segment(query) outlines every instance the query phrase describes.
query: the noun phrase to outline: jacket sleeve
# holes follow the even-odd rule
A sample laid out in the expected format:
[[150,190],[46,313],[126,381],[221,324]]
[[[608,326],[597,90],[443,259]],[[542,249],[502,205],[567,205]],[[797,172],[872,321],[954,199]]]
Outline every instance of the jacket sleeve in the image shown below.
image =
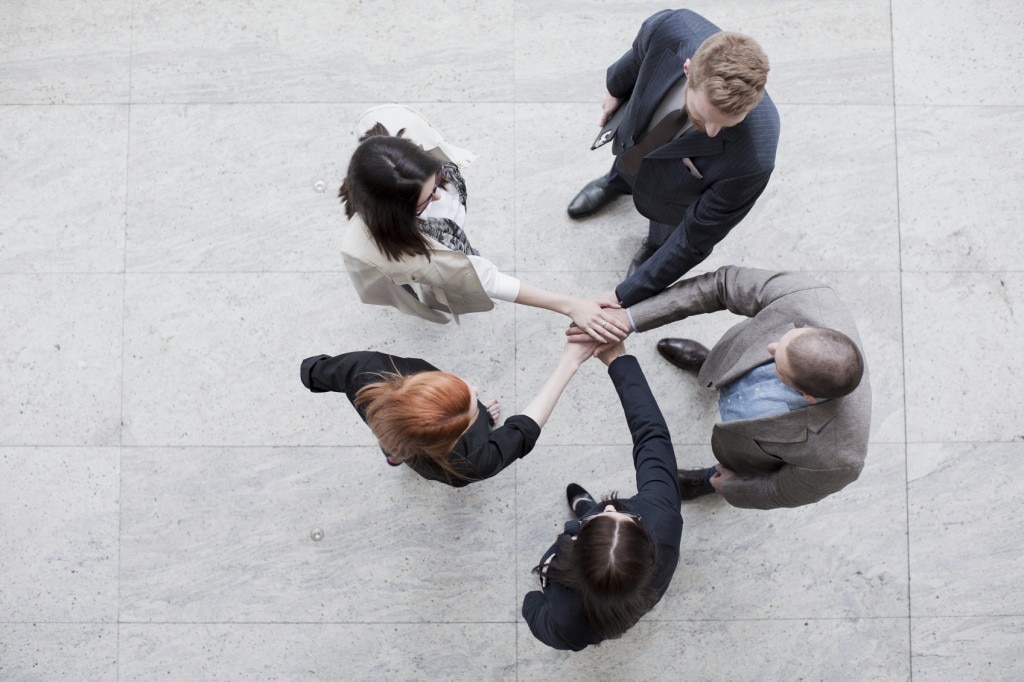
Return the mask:
[[543,591],[536,590],[527,593],[524,599],[522,607],[522,614],[532,633],[539,641],[557,650],[564,650],[579,651],[586,647],[573,647],[560,636],[551,617],[547,599]]
[[[355,376],[364,371],[388,371],[377,359],[378,354],[370,351],[357,351],[334,356],[323,355],[313,356],[303,360],[300,367],[300,378],[304,386],[314,393],[331,392],[345,393],[351,389],[353,393],[359,389],[355,385]],[[394,367],[389,370],[395,372]]]
[[709,256],[714,248],[749,212],[768,184],[771,175],[770,171],[725,179],[708,186],[687,210],[682,220],[666,242],[631,276],[616,287],[616,295],[623,306],[629,306],[658,294]]
[[302,361],[300,368],[300,378],[304,386],[314,393],[331,392],[345,393],[353,402],[357,391],[367,384],[379,380],[379,375],[398,373],[405,375],[425,371],[437,371],[436,367],[421,359],[399,357],[373,351],[355,351],[334,356],[320,355],[309,357]]
[[862,464],[823,469],[808,469],[790,464],[786,464],[776,472],[757,476],[737,476],[726,481],[721,490],[722,496],[733,506],[743,508],[768,509],[783,507],[796,507],[817,502],[829,495],[838,491],[858,478],[862,469]]
[[668,428],[637,359],[629,354],[615,359],[608,369],[622,404],[633,441],[633,456],[636,473],[638,492],[651,502],[656,501],[674,510],[679,510],[680,500],[677,479],[677,463]]
[[827,286],[802,273],[772,271],[734,266],[725,266],[716,271],[678,282],[661,293],[629,307],[629,312],[638,331],[646,331],[690,316],[724,310],[740,315],[751,317],[786,296],[816,289],[828,292],[829,297],[836,295]]
[[[486,443],[477,450],[466,454],[480,480],[495,476],[518,459],[524,457],[532,451],[541,433],[541,427],[530,417],[523,415],[515,415],[508,418],[503,425],[490,432]],[[485,415],[481,415],[480,419],[485,419]]]
[[674,10],[664,10],[653,15],[644,21],[630,49],[607,69],[606,84],[609,94],[622,99],[629,98],[637,81],[642,63],[649,49],[651,42],[658,27],[668,16],[672,14]]

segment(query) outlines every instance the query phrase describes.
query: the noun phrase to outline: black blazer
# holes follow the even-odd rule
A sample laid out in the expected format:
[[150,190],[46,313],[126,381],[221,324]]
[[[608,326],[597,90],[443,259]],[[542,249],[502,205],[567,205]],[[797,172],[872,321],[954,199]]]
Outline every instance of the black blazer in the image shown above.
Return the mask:
[[[637,210],[652,221],[678,227],[654,256],[615,289],[617,297],[627,307],[660,292],[707,257],[717,243],[746,216],[766,186],[774,168],[780,128],[778,113],[768,93],[737,127],[725,128],[714,139],[696,130],[652,151],[643,159],[633,183],[633,197]],[[630,50],[607,70],[607,89],[615,97],[629,98],[612,150],[617,154],[633,145],[646,129],[663,97],[683,75],[683,65],[704,40],[721,29],[690,10],[664,10],[645,20]],[[681,159],[689,158],[703,177],[694,178]]]
[[[448,462],[463,478],[451,477],[434,463],[424,458],[414,458],[406,463],[423,478],[458,487],[494,476],[517,459],[523,457],[532,450],[540,434],[541,428],[533,419],[524,415],[515,415],[508,418],[503,426],[492,430],[488,410],[479,403],[479,416],[448,456]],[[368,384],[380,381],[379,373],[397,373],[406,375],[438,369],[421,359],[405,358],[369,351],[356,351],[335,356],[319,355],[302,360],[300,372],[303,385],[315,393],[332,391],[345,393],[354,407],[357,390]],[[357,407],[360,417],[365,421],[365,412]]]
[[[623,501],[626,509],[643,517],[641,523],[656,543],[656,568],[650,584],[660,599],[667,589],[678,562],[683,521],[680,510],[680,498],[677,483],[677,463],[667,426],[636,358],[627,355],[616,359],[609,367],[609,374],[619,395],[633,440],[633,455],[638,491],[637,495]],[[542,591],[528,592],[523,601],[522,614],[535,637],[553,648],[577,651],[603,640],[589,628],[583,609],[582,600],[577,592],[550,581]],[[578,532],[579,521],[574,520],[567,523],[565,532],[574,535]],[[556,550],[555,544],[541,557],[541,566]]]

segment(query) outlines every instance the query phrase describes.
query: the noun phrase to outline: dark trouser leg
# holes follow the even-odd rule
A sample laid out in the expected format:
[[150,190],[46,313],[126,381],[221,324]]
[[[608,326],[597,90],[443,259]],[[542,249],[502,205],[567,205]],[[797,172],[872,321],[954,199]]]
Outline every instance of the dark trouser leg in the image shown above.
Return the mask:
[[594,512],[599,511],[600,503],[598,502],[591,503],[587,502],[579,502],[576,508],[576,518],[579,519],[584,517]]
[[679,226],[675,224],[671,225],[650,221],[649,226],[649,232],[646,240],[646,244],[656,249],[666,242],[671,235]]
[[634,178],[621,166],[617,157],[613,162],[611,169],[606,175],[603,183],[606,190],[616,194],[632,194],[632,190]]
[[633,257],[627,271],[627,278],[632,276],[645,262],[653,256],[656,252],[665,242],[676,228],[676,226],[659,223],[650,220],[648,236],[642,242],[640,247]]
[[595,213],[622,195],[631,193],[631,183],[621,175],[613,164],[612,170],[607,174],[588,183],[577,194],[568,205],[567,212],[571,218],[583,218]]

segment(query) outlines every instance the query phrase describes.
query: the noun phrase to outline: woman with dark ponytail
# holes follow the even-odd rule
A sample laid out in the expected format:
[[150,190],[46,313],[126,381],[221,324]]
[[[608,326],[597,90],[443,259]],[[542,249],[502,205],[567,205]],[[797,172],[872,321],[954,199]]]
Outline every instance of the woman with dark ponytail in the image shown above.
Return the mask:
[[565,493],[575,519],[566,523],[565,530],[543,556],[534,571],[540,576],[541,590],[527,593],[521,611],[534,636],[552,648],[578,651],[590,645],[621,636],[658,602],[668,587],[677,564],[683,523],[676,474],[676,461],[667,426],[636,359],[626,354],[621,342],[601,354],[618,393],[633,439],[633,452],[638,494],[621,500],[614,493],[599,503],[577,483],[570,483]]
[[342,257],[355,289],[363,303],[388,306],[433,322],[446,323],[462,314],[492,310],[495,299],[561,312],[596,341],[611,342],[625,338],[631,330],[624,328],[601,307],[619,307],[617,301],[566,295],[548,291],[502,272],[472,246],[465,230],[467,222],[467,186],[459,167],[472,161],[476,155],[447,143],[436,129],[406,106],[384,105],[366,111],[355,124],[359,140],[338,193],[349,221],[342,239]]

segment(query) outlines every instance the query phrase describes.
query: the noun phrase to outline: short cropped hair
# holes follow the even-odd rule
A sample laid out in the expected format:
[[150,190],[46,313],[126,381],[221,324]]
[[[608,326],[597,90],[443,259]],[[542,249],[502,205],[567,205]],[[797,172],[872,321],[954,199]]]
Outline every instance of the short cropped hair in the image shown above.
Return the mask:
[[706,95],[710,104],[727,116],[745,115],[755,107],[763,98],[769,67],[768,58],[758,43],[748,36],[733,32],[719,32],[706,39],[699,47],[691,59],[688,81],[691,87],[700,88]]
[[805,394],[818,398],[838,398],[852,393],[860,383],[864,370],[863,357],[858,347],[848,336],[834,329],[808,327],[806,332],[795,336],[787,346],[787,355],[792,372],[791,378],[795,388]]

